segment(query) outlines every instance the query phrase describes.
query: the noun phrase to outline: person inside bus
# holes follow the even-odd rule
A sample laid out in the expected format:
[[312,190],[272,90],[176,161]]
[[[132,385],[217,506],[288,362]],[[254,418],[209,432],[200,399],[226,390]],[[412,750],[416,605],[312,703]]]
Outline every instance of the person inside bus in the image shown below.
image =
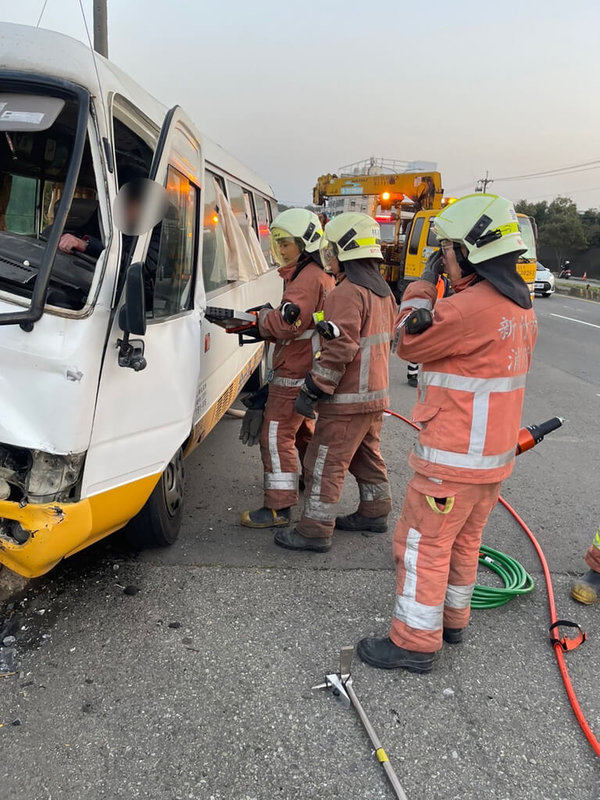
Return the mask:
[[272,254],[279,265],[279,273],[284,282],[282,302],[278,309],[264,308],[258,313],[259,336],[273,343],[273,373],[268,384],[268,396],[265,403],[266,392],[262,392],[246,413],[240,436],[245,445],[257,444],[259,437],[264,471],[264,504],[256,510],[242,512],[240,523],[255,529],[290,525],[291,507],[297,504],[300,478],[298,456],[301,464],[314,430],[314,422],[296,411],[294,404],[298,390],[312,364],[314,352],[319,349],[319,335],[314,328],[324,307],[325,297],[334,286],[334,277],[323,270],[318,251],[323,231],[316,215],[306,209],[293,208],[280,213],[273,221],[270,228]]

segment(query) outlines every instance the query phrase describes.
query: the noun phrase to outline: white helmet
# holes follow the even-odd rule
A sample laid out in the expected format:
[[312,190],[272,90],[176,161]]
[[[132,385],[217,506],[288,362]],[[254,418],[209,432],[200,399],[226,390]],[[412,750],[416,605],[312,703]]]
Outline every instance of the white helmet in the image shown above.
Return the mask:
[[366,214],[357,212],[350,212],[341,214],[330,221],[325,227],[325,233],[321,243],[321,254],[323,265],[327,269],[327,259],[333,256],[340,262],[359,259],[375,259],[384,260],[380,245],[381,239],[380,226],[373,218]]
[[434,218],[433,225],[434,232],[439,241],[448,240],[459,243],[467,248],[469,261],[474,265],[508,253],[524,253],[527,249],[522,238],[515,209],[511,201],[495,194],[475,193],[461,198],[446,207]]
[[290,208],[277,215],[270,225],[271,243],[276,244],[277,240],[294,238],[301,252],[311,253],[318,250],[323,231],[320,221],[316,214],[307,209],[295,208]]

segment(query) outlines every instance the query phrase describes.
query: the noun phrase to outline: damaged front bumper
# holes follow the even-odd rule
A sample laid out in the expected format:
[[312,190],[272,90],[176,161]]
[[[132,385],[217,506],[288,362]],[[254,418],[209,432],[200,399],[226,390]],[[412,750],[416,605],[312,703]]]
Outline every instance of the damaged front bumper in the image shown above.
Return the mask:
[[37,577],[49,571],[63,558],[72,555],[122,527],[139,512],[152,492],[160,476],[153,475],[77,502],[22,505],[16,502],[5,500],[0,501],[0,563],[27,578]]

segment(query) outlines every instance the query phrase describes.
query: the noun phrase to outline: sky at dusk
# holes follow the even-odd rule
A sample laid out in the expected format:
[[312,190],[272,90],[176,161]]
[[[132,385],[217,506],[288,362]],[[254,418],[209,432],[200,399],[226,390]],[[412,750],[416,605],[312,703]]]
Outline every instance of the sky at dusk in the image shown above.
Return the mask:
[[[166,105],[181,104],[200,128],[271,183],[278,198],[288,204],[308,204],[316,177],[370,156],[438,162],[446,194],[467,194],[487,171],[496,180],[488,190],[516,199],[550,200],[557,195],[571,196],[581,209],[600,206],[600,104],[597,97],[600,74],[600,5],[586,0],[524,0],[518,3],[431,0],[426,3],[382,0],[372,3],[343,0],[290,2],[225,0],[109,0],[109,50],[111,59]],[[87,40],[78,0],[48,0],[40,26]],[[44,0],[0,0],[0,21],[36,25]],[[577,170],[543,178],[501,179],[578,165]],[[91,27],[93,0],[84,0],[83,5]]]

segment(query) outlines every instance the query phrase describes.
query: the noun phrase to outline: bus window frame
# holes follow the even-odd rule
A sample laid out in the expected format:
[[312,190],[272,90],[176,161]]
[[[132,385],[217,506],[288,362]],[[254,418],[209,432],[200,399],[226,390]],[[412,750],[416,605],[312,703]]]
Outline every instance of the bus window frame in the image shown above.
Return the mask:
[[[9,312],[0,314],[0,325],[19,324],[25,330],[29,330],[45,314],[71,319],[85,319],[93,313],[107,269],[108,255],[113,239],[113,230],[109,198],[107,194],[107,179],[105,169],[105,155],[101,145],[101,139],[94,99],[87,90],[66,80],[44,76],[25,77],[20,73],[14,76],[15,90],[21,89],[29,84],[33,91],[59,92],[68,99],[73,99],[71,92],[77,90],[77,96],[87,95],[87,118],[84,128],[82,155],[87,141],[89,145],[96,186],[99,214],[99,222],[103,236],[104,249],[98,257],[93,279],[84,306],[80,309],[68,309],[47,303],[42,300],[42,310],[36,320],[28,321],[24,315],[31,316],[31,299],[16,295],[6,290],[0,290],[0,299],[5,300],[12,305],[26,308],[26,312]],[[76,187],[76,183],[81,165],[81,160],[77,168],[75,179],[64,220],[60,226],[60,236],[62,234],[70,206]],[[5,73],[6,85],[12,88],[13,75]],[[54,263],[55,254],[53,253],[48,278]],[[67,179],[72,163],[63,183],[67,184]],[[48,286],[46,286],[43,296],[45,298]],[[58,248],[59,235],[56,247],[56,252]],[[14,321],[8,321],[12,317]]]

